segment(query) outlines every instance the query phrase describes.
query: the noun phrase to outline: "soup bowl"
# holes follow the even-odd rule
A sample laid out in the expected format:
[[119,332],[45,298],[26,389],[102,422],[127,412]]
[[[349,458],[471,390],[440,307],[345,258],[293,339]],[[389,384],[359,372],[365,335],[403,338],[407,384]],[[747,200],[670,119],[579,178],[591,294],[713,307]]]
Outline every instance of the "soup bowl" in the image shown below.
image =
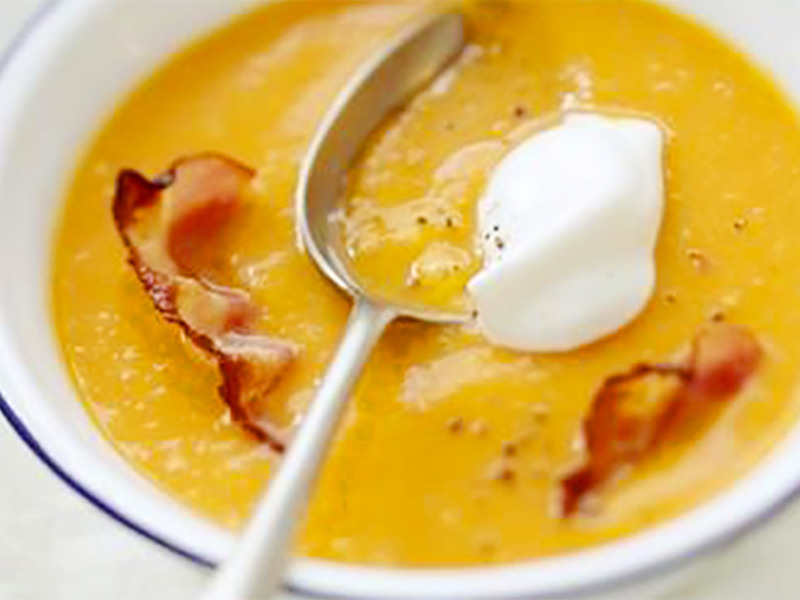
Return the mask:
[[[84,149],[120,100],[160,64],[191,41],[254,7],[253,0],[191,2],[109,2],[105,0],[78,0],[47,5],[32,21],[0,64],[0,326],[0,408],[22,439],[65,483],[116,520],[170,550],[209,567],[224,559],[235,541],[235,535],[178,503],[127,464],[100,434],[77,397],[59,351],[50,311],[51,244],[62,197]],[[712,554],[780,511],[798,492],[800,481],[800,423],[757,467],[716,498],[669,522],[620,541],[565,555],[503,565],[456,568],[382,568],[298,558],[288,574],[287,586],[301,596],[361,598],[539,598],[657,594]],[[759,3],[670,0],[669,6],[715,31],[768,71],[800,107],[800,37],[795,34],[800,19],[800,0],[763,0]]]

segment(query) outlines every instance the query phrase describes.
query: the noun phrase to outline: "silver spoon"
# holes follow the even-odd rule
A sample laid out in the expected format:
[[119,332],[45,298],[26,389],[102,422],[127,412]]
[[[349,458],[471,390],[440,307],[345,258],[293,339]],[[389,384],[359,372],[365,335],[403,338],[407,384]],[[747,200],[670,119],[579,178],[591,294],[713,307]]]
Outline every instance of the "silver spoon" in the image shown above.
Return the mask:
[[312,404],[283,461],[232,554],[219,569],[205,597],[209,600],[251,600],[269,598],[280,589],[288,562],[296,526],[303,514],[311,488],[317,477],[325,454],[351,391],[372,349],[389,323],[401,316],[434,323],[464,322],[466,316],[438,311],[422,306],[402,306],[372,295],[362,286],[350,267],[332,216],[339,207],[347,170],[363,146],[367,138],[385,118],[429,82],[462,50],[465,40],[463,16],[455,13],[428,15],[401,34],[379,54],[361,68],[334,103],[315,136],[302,167],[296,198],[297,221],[302,242],[321,271],[342,290],[353,298],[354,305],[346,331]]

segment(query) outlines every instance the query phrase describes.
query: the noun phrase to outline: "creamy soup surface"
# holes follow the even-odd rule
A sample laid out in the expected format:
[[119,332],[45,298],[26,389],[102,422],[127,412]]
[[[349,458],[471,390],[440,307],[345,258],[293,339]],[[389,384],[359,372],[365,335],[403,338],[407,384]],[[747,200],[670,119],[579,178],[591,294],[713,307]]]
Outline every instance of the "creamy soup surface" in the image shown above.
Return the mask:
[[[614,540],[675,516],[727,488],[767,453],[792,424],[799,410],[795,389],[800,358],[800,235],[800,128],[796,114],[778,89],[743,56],[702,28],[645,1],[465,1],[471,42],[457,64],[378,131],[352,174],[341,216],[346,245],[364,278],[386,293],[447,305],[463,303],[463,286],[481,264],[474,245],[474,209],[487,177],[507,148],[541,119],[571,108],[630,113],[656,119],[668,133],[666,214],[657,253],[658,291],[644,314],[614,337],[575,352],[550,355],[521,354],[490,346],[472,327],[437,327],[402,322],[392,326],[366,368],[314,498],[297,550],[305,555],[366,563],[441,565],[509,561],[558,553]],[[110,207],[116,173],[126,167],[154,177],[181,156],[213,149],[258,169],[259,195],[217,241],[226,260],[220,271],[229,284],[246,289],[267,312],[265,331],[299,345],[301,356],[269,400],[270,417],[285,424],[301,416],[329,359],[348,313],[348,302],[322,278],[296,244],[292,203],[298,165],[320,118],[357,64],[431,4],[421,2],[293,1],[264,6],[179,54],[122,103],[84,154],[66,198],[54,248],[53,305],[59,340],[79,394],[99,427],[124,457],[177,500],[231,529],[243,524],[277,458],[231,421],[217,393],[218,373],[154,309],[132,273],[112,222]],[[595,392],[605,378],[638,362],[666,360],[688,344],[699,327],[713,318],[746,325],[768,351],[756,379],[708,426],[657,453],[602,490],[590,511],[566,520],[555,511],[559,478],[581,461],[580,429]]]

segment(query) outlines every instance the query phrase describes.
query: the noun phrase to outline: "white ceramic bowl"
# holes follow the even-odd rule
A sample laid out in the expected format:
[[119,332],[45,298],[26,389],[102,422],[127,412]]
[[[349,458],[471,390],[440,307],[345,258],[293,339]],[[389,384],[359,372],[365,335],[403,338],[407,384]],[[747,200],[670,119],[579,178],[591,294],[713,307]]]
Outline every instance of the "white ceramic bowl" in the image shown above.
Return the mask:
[[[233,542],[233,535],[178,504],[127,465],[98,433],[76,397],[57,348],[48,303],[52,231],[64,191],[81,153],[117,102],[164,59],[189,41],[251,7],[253,0],[147,2],[102,0],[74,0],[47,6],[35,19],[0,66],[0,379],[1,409],[30,448],[79,493],[121,522],[162,545],[202,563],[211,565],[225,556]],[[667,524],[613,544],[565,556],[503,566],[462,569],[379,569],[299,558],[291,570],[288,584],[298,592],[327,597],[372,598],[529,598],[595,595],[641,595],[655,593],[701,557],[727,544],[782,508],[800,488],[800,425],[757,469],[718,498]],[[769,69],[800,106],[800,0],[725,1],[671,0],[672,5],[713,28]]]

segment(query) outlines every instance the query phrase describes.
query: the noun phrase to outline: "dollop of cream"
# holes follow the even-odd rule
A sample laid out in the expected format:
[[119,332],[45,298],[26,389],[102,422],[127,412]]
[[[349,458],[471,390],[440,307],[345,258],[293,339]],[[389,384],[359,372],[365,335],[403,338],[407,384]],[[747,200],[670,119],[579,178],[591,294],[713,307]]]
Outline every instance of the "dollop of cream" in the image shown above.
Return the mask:
[[653,293],[655,282],[654,254],[663,213],[663,133],[656,123],[640,118],[618,118],[590,113],[570,113],[555,127],[536,133],[507,154],[494,171],[478,207],[480,243],[484,259],[483,268],[467,285],[476,306],[479,326],[492,343],[524,351],[539,352],[570,351],[619,331],[644,309]]

